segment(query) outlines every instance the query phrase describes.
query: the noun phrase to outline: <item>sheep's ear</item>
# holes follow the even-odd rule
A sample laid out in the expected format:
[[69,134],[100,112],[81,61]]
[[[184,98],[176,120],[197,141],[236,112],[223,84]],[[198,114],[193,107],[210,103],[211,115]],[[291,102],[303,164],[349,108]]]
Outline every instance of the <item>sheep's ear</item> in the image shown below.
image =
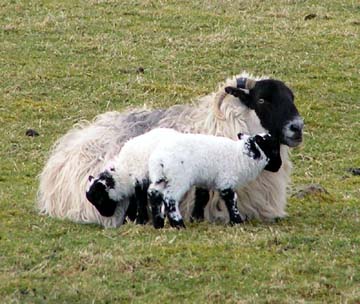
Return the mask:
[[232,95],[241,99],[245,97],[247,95],[249,95],[249,90],[245,89],[241,89],[228,86],[230,87],[225,87],[225,92],[228,94]]
[[253,109],[251,95],[250,97],[250,92],[248,89],[244,89],[228,86],[230,87],[225,87],[225,91],[226,93],[234,96],[235,97],[239,98],[242,103],[251,109]]
[[238,133],[237,136],[239,140],[241,140],[244,134],[242,133]]

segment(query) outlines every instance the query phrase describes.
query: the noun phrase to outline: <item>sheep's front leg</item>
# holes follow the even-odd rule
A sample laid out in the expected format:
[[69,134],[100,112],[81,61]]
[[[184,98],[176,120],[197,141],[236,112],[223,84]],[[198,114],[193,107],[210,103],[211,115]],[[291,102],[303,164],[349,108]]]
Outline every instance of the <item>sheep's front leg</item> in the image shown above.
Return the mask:
[[152,212],[152,219],[154,228],[158,229],[164,227],[164,216],[161,211],[161,208],[163,204],[163,196],[161,192],[156,189],[150,187],[148,190],[148,197]]
[[165,210],[169,220],[169,222],[171,226],[179,229],[181,228],[185,228],[185,227],[179,208],[179,202],[173,199],[174,198],[167,197],[165,196],[164,198]]
[[[128,217],[130,221],[134,221],[136,220],[137,212],[137,203],[135,195],[133,195],[130,197],[130,201],[129,206],[126,212],[126,217]],[[124,223],[127,221],[124,219],[125,220]]]
[[199,188],[197,187],[195,191],[195,196],[194,207],[191,216],[190,220],[193,221],[200,221],[204,220],[204,210],[209,200],[210,196],[209,197],[209,192],[207,189]]
[[237,196],[235,192],[232,189],[228,188],[229,189],[224,189],[220,191],[220,196],[224,201],[229,213],[230,221],[231,224],[238,224],[243,222],[244,220],[240,214],[240,213],[237,207]]
[[142,182],[144,183],[137,183],[135,187],[135,194],[137,206],[137,213],[136,224],[145,224],[147,223],[149,219],[147,209],[147,201],[148,203],[147,196],[147,191],[148,183]]

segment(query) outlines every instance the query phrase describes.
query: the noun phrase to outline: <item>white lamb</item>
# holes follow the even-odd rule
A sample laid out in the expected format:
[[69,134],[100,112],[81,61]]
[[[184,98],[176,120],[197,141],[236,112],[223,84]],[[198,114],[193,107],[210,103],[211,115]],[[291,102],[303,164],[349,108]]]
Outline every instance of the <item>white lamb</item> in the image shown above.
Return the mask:
[[179,203],[192,186],[215,190],[217,190],[224,201],[228,210],[231,223],[235,224],[240,223],[244,220],[237,209],[237,198],[235,190],[253,180],[265,169],[272,172],[278,171],[281,166],[280,147],[279,140],[267,134],[251,136],[240,134],[237,141],[228,138],[199,134],[185,134],[181,133],[160,144],[151,155],[149,161],[149,176],[151,183],[148,191],[148,195],[153,213],[153,223],[156,229],[164,226],[164,217],[161,211],[161,206],[165,204],[165,211],[171,226],[179,228],[185,226],[179,210]]
[[131,214],[130,219],[136,219],[137,223],[143,224],[147,222],[148,218],[147,211],[147,190],[149,185],[148,162],[150,155],[160,143],[164,143],[182,134],[172,129],[159,128],[134,138],[126,142],[120,152],[113,160],[108,163],[103,171],[95,177],[89,176],[89,184],[86,193],[87,198],[96,208],[101,215],[107,217],[114,217],[114,219],[108,227],[117,227],[123,223],[128,208],[135,208],[130,204],[131,200],[136,207],[135,215]]

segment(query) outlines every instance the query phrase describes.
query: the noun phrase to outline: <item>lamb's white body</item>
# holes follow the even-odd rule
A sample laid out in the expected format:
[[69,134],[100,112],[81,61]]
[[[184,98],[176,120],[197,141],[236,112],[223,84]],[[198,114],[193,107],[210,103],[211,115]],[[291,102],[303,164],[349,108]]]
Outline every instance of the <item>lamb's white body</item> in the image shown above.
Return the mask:
[[165,143],[169,141],[180,134],[182,134],[172,129],[160,128],[162,129],[156,129],[132,139],[125,143],[119,154],[115,158],[115,159],[108,164],[108,170],[111,174],[115,182],[115,188],[110,190],[109,195],[113,200],[119,200],[125,197],[129,197],[134,194],[136,183],[148,182],[149,178],[148,164],[151,154],[157,147],[161,143]]
[[182,216],[179,210],[179,203],[192,186],[220,191],[220,196],[224,199],[230,214],[230,221],[240,223],[242,219],[237,209],[236,204],[237,197],[234,191],[244,186],[255,178],[263,171],[269,160],[263,151],[257,146],[260,155],[256,158],[250,148],[249,142],[250,136],[244,135],[241,140],[233,140],[228,138],[199,134],[180,134],[159,145],[149,158],[149,176],[151,183],[149,190],[149,195],[157,200],[152,206],[160,205],[159,196],[165,204],[171,225],[176,227],[183,226]]
[[105,167],[100,173],[95,176],[89,176],[89,183],[86,192],[89,206],[94,206],[101,216],[112,219],[106,223],[105,227],[116,227],[121,225],[125,220],[126,212],[130,205],[131,198],[135,198],[136,208],[135,214],[132,205],[132,211],[128,214],[130,219],[135,216],[137,223],[145,224],[148,219],[146,192],[149,184],[148,163],[150,155],[159,144],[167,141],[181,133],[171,129],[156,129],[152,131],[139,136],[127,141],[117,156],[112,160],[108,161]]
[[199,134],[180,134],[165,143],[161,143],[154,151],[149,160],[149,172],[150,182],[155,183],[159,180],[164,179],[174,192],[171,196],[177,200],[181,200],[184,194],[189,190],[191,186],[197,186],[215,190],[221,190],[230,188],[235,189],[244,185],[257,177],[267,164],[267,159],[263,152],[261,152],[261,157],[255,160],[249,155],[245,144],[246,140],[232,140],[228,138]]

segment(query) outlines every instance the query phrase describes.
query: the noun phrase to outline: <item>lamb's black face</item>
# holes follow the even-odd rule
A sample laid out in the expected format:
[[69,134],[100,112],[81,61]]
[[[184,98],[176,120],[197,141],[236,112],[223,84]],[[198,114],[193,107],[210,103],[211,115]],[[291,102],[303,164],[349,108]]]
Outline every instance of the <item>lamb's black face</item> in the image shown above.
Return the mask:
[[89,177],[90,185],[86,192],[86,196],[89,202],[93,204],[102,216],[109,217],[113,216],[115,212],[118,203],[109,197],[109,190],[114,188],[114,181],[110,174],[106,172],[100,174],[98,178],[95,179],[91,176]]
[[255,141],[260,148],[265,154],[269,160],[268,163],[264,169],[268,171],[275,172],[277,172],[280,168],[282,164],[282,162],[280,154],[280,141],[273,136],[267,135],[263,136],[257,135],[254,138]]
[[304,124],[302,119],[294,103],[294,96],[292,92],[283,82],[277,80],[268,79],[257,81],[253,89],[247,90],[240,88],[229,87],[225,88],[226,92],[237,97],[247,106],[255,111],[260,120],[261,124],[267,131],[280,139],[280,143],[293,147],[298,146],[302,141],[302,132]]

